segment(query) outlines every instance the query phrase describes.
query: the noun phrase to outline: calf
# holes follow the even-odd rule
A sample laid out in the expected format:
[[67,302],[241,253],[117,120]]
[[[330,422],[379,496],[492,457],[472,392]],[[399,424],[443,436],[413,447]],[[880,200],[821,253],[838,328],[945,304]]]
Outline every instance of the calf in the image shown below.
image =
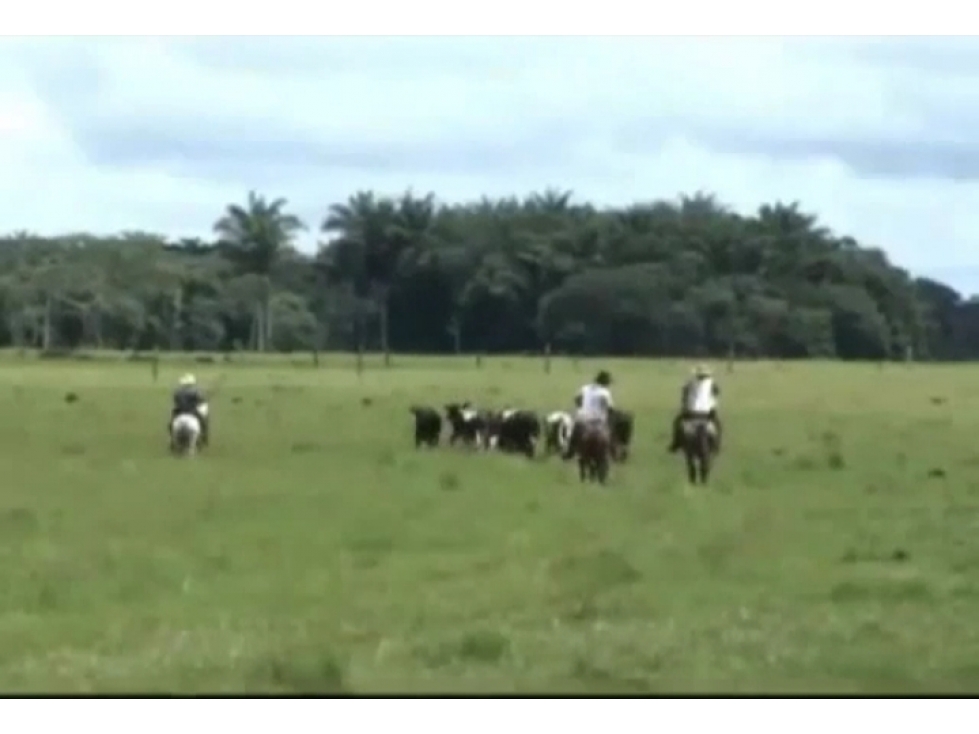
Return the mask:
[[609,426],[612,442],[611,440],[612,458],[623,463],[628,458],[630,446],[633,434],[634,418],[632,412],[611,408],[609,412]]
[[452,430],[449,440],[450,445],[454,445],[457,440],[461,440],[468,446],[480,446],[485,445],[487,422],[486,416],[473,408],[469,402],[461,403],[452,403],[445,406],[445,413]]
[[433,447],[438,446],[442,428],[442,418],[435,409],[423,406],[412,406],[409,411],[414,415],[415,425],[415,445],[417,449],[424,444]]
[[545,421],[544,431],[545,435],[545,453],[550,454],[557,452],[564,453],[567,449],[573,425],[573,419],[571,415],[562,411],[555,411],[548,415]]
[[523,453],[530,458],[534,458],[536,443],[540,435],[540,422],[535,412],[527,410],[505,409],[491,418],[488,434],[490,445],[498,448],[502,451]]

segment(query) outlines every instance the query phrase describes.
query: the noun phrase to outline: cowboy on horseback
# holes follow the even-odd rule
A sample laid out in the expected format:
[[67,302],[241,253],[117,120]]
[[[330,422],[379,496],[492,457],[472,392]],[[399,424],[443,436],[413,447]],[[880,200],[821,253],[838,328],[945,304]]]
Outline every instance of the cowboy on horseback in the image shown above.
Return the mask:
[[612,395],[609,389],[612,382],[611,375],[603,369],[598,374],[593,382],[585,385],[578,392],[574,401],[577,408],[574,419],[574,424],[571,431],[566,450],[562,457],[565,461],[575,457],[583,430],[587,425],[596,425],[607,431],[609,409],[613,407]]
[[209,415],[208,406],[193,374],[188,373],[181,377],[173,394],[173,403],[168,430],[172,430],[173,420],[180,414],[192,414],[199,420],[201,427],[201,443],[207,445],[209,437]]
[[673,454],[682,447],[683,439],[683,424],[685,420],[698,417],[703,417],[711,420],[715,428],[715,448],[719,452],[721,440],[721,425],[717,412],[717,405],[720,392],[719,387],[708,367],[704,365],[699,365],[694,369],[691,377],[684,385],[681,392],[681,408],[673,423],[673,436],[669,451]]

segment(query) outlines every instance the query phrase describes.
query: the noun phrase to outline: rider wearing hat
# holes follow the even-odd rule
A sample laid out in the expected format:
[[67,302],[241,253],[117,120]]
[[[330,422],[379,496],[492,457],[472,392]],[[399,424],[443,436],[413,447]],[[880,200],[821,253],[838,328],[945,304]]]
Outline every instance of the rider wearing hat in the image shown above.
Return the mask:
[[585,385],[578,392],[574,401],[577,409],[571,434],[569,438],[567,449],[563,457],[566,461],[572,458],[576,453],[582,426],[589,422],[601,422],[607,429],[609,409],[614,405],[609,388],[612,382],[611,376],[606,370],[601,370],[593,382]]
[[709,368],[705,365],[698,365],[692,372],[691,378],[684,384],[681,393],[681,406],[680,411],[674,421],[672,442],[669,448],[669,452],[675,452],[682,447],[682,424],[685,419],[701,416],[710,418],[716,429],[716,448],[720,450],[721,436],[721,425],[717,412],[717,404],[720,390]]
[[181,414],[191,414],[197,417],[201,425],[201,440],[203,444],[207,444],[209,435],[208,407],[204,397],[197,384],[196,378],[193,374],[187,373],[181,377],[173,394],[173,405],[170,420],[168,427],[172,425],[174,418]]

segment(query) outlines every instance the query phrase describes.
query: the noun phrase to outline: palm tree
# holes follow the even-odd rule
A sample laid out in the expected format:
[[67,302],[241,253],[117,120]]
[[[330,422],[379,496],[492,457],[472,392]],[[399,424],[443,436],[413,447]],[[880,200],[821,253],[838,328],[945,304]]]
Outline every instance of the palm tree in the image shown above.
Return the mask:
[[418,251],[430,235],[435,212],[434,195],[417,198],[407,191],[398,201],[389,198],[375,199],[372,193],[358,192],[345,203],[331,206],[321,228],[324,233],[337,235],[336,239],[325,247],[327,257],[338,278],[352,284],[358,297],[372,299],[380,317],[380,338],[385,364],[390,364],[389,337],[389,296],[392,284],[405,263],[405,258]]
[[286,212],[287,200],[281,197],[270,201],[251,190],[245,206],[229,204],[224,215],[214,224],[214,230],[220,239],[219,246],[229,260],[236,264],[242,273],[258,276],[261,286],[256,296],[256,347],[258,351],[265,351],[271,339],[272,327],[270,318],[271,286],[271,274],[284,248],[290,246],[297,233],[305,229],[304,223],[296,216]]

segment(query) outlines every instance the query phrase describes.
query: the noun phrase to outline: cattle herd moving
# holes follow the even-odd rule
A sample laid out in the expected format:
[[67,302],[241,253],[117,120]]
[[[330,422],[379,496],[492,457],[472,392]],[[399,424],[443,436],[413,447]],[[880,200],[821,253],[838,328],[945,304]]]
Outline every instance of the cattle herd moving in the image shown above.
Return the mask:
[[[448,426],[448,445],[453,446],[459,444],[477,450],[522,454],[533,459],[543,438],[543,454],[547,456],[557,454],[567,455],[574,421],[572,414],[562,411],[555,411],[542,418],[533,410],[508,408],[501,410],[477,409],[468,402],[445,404],[444,417],[436,408],[416,405],[409,408],[415,419],[414,439],[416,448],[424,446],[435,447],[441,443],[444,424]],[[628,458],[633,431],[634,417],[630,412],[612,407],[609,411],[609,453],[612,460],[622,462]],[[582,480],[593,475],[586,471],[586,459],[579,453],[579,467]],[[600,472],[593,476],[603,482],[606,472]]]
[[[534,410],[507,408],[500,410],[478,409],[467,401],[444,405],[444,415],[433,407],[413,405],[410,409],[415,421],[414,439],[416,448],[439,446],[446,422],[449,428],[448,445],[460,444],[475,450],[521,454],[534,459],[542,439],[544,457],[559,454],[566,460],[577,457],[580,478],[605,482],[612,462],[625,462],[629,456],[634,427],[634,417],[631,412],[613,407],[607,408],[607,419],[582,418],[577,425],[570,413],[558,410],[541,417]],[[706,483],[711,469],[712,458],[719,450],[719,427],[711,413],[686,410],[677,418],[673,451],[682,447],[687,465],[688,477],[692,483]],[[196,392],[197,408],[182,411],[175,404],[169,424],[170,450],[176,456],[195,456],[199,447],[207,443],[208,403]]]

